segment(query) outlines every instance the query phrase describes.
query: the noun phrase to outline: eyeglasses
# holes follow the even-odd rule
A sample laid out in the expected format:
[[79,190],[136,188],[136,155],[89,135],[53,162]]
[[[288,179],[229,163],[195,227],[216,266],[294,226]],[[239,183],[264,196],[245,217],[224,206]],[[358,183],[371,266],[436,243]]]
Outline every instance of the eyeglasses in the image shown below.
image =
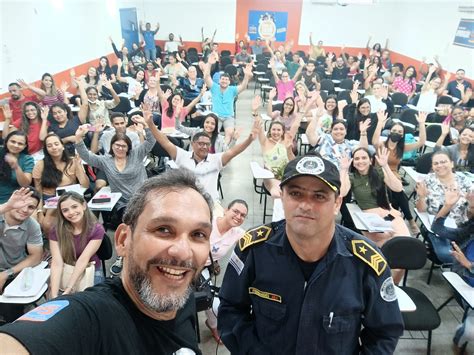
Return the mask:
[[129,148],[128,147],[127,145],[114,144],[114,147],[117,149],[125,150]]
[[209,142],[202,142],[196,141],[198,142],[193,142],[196,143],[200,148],[209,147],[210,147],[211,143]]
[[246,213],[243,213],[235,209],[231,209],[232,213],[236,215],[242,217],[240,218],[245,219],[247,215]]
[[433,162],[432,165],[435,166],[447,164],[449,161],[447,160],[443,160],[438,162]]

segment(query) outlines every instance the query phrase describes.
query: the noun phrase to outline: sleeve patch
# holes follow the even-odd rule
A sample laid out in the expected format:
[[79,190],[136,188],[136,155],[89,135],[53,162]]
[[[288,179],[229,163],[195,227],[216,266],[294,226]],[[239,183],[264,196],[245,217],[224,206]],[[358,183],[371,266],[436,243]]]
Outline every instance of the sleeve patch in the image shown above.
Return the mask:
[[352,248],[353,254],[371,267],[376,273],[379,277],[383,273],[386,268],[387,263],[383,256],[368,243],[364,240],[352,240]]
[[254,244],[262,242],[268,239],[272,231],[272,227],[265,225],[258,227],[251,230],[247,231],[244,235],[239,241],[239,246],[241,251],[243,251],[248,247]]
[[232,265],[235,270],[240,277],[240,275],[245,265],[244,264],[240,258],[239,258],[235,252],[236,251],[233,251],[230,259],[229,264]]
[[397,297],[392,277],[388,277],[381,285],[380,294],[383,300],[387,302],[392,302],[398,299],[397,298]]
[[43,322],[48,320],[58,313],[63,309],[69,306],[69,301],[65,300],[57,300],[55,301],[47,302],[32,310],[17,319],[17,321],[24,321]]

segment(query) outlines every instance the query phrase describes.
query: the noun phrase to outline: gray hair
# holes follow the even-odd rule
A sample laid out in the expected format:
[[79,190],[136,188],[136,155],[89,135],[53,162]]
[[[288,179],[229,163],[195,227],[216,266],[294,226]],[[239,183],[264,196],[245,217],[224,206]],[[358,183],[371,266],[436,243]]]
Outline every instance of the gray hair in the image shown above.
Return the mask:
[[200,194],[206,202],[209,208],[211,217],[210,221],[212,221],[213,202],[211,197],[198,182],[195,174],[191,171],[185,168],[178,169],[173,169],[145,181],[143,185],[135,192],[129,201],[123,216],[123,222],[131,227],[133,233],[139,217],[142,213],[149,200],[149,196],[151,192],[160,195],[164,195],[170,192],[180,192],[186,189],[190,189],[194,190]]

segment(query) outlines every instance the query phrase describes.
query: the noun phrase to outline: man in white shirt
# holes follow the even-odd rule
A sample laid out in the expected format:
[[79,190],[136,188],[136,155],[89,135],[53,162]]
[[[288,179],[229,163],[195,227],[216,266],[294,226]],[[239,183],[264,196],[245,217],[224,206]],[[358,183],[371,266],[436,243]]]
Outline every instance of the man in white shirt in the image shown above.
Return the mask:
[[219,200],[219,196],[217,188],[219,172],[236,156],[245,150],[251,144],[258,134],[258,124],[254,123],[252,130],[248,137],[242,142],[234,146],[225,152],[213,154],[209,152],[211,144],[211,138],[204,132],[199,132],[194,135],[191,143],[192,151],[187,151],[178,147],[170,142],[165,134],[158,130],[156,126],[152,125],[150,129],[158,143],[161,145],[180,168],[187,168],[195,173],[199,181],[215,202]]
[[180,47],[183,47],[184,45],[181,36],[180,37],[180,41],[174,41],[174,35],[175,34],[171,33],[169,35],[169,41],[166,41],[165,43],[164,50],[169,53],[178,52]]

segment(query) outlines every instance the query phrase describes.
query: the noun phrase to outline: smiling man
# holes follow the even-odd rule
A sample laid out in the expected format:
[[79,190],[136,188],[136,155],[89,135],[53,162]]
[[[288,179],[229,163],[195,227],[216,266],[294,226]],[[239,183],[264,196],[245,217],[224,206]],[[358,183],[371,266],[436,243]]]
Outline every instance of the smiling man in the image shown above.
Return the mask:
[[335,165],[319,156],[307,155],[291,161],[285,169],[281,184],[285,220],[258,227],[247,232],[240,240],[230,260],[219,295],[221,301],[218,316],[218,331],[223,342],[233,354],[392,354],[403,330],[403,323],[388,265],[374,244],[366,238],[334,223],[342,201],[339,192],[341,184],[338,171]]
[[57,298],[25,314],[14,323],[0,328],[0,353],[75,354],[200,354],[195,333],[195,307],[192,295],[191,283],[199,274],[205,263],[209,253],[209,239],[211,231],[212,209],[210,197],[197,185],[195,176],[186,169],[170,171],[146,181],[130,200],[123,218],[124,223],[119,226],[115,234],[115,246],[118,254],[124,258],[124,267],[121,278],[115,278],[80,293]]

